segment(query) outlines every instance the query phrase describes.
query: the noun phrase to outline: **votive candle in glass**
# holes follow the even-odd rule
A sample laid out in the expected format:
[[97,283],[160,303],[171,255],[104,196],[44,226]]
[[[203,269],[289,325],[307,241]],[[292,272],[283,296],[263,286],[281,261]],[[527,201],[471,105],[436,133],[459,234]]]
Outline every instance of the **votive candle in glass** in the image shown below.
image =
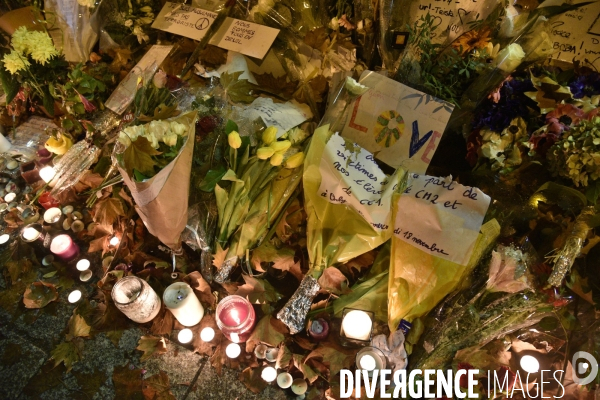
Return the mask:
[[79,248],[76,243],[74,243],[70,236],[66,234],[62,234],[53,238],[50,245],[50,251],[58,257],[67,262],[72,260],[79,255]]
[[370,376],[374,370],[381,370],[386,368],[386,359],[384,353],[379,349],[375,347],[370,346],[366,346],[359,351],[356,356],[356,367],[359,369],[368,371]]
[[356,309],[345,308],[343,311],[342,321],[340,335],[343,344],[350,345],[366,345],[370,341],[373,327],[373,314],[374,313]]
[[235,343],[245,342],[251,334],[256,321],[255,312],[250,302],[241,296],[232,295],[226,297],[217,304],[216,315],[216,321],[219,328],[228,339]]
[[21,232],[21,238],[26,242],[31,243],[37,240],[44,240],[45,235],[42,226],[37,223],[33,223],[35,224],[30,224],[24,227]]
[[135,276],[128,276],[117,281],[113,287],[111,294],[113,300],[116,307],[130,319],[138,323],[145,323],[151,321],[159,313],[161,306],[161,299],[146,281]]
[[165,305],[169,310],[182,325],[190,327],[198,324],[204,315],[204,309],[200,302],[189,285],[184,282],[176,282],[167,287],[163,294],[163,301]]

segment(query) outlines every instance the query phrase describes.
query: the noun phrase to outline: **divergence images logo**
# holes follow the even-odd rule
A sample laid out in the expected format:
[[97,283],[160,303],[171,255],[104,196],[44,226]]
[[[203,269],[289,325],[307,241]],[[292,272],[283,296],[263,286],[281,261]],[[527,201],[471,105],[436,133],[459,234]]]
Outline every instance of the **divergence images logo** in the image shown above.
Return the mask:
[[[572,360],[572,365],[573,369],[572,374],[572,379],[576,384],[581,385],[586,385],[594,381],[598,373],[598,363],[596,359],[590,354],[583,351],[579,351],[574,354]],[[585,378],[581,378],[577,375],[584,375],[589,368],[590,373]],[[581,359],[585,359],[585,361],[577,361]]]

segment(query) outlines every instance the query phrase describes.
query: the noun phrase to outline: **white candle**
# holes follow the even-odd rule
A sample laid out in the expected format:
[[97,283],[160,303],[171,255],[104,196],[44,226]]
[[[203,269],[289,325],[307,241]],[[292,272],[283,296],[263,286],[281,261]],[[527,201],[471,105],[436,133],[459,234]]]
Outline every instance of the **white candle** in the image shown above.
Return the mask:
[[345,315],[342,324],[342,331],[345,337],[352,339],[362,340],[364,341],[369,340],[372,329],[372,320],[366,312],[359,310],[352,310]]
[[78,261],[76,265],[77,270],[81,271],[85,271],[89,269],[90,265],[90,261],[86,259],[82,259]]
[[27,227],[23,229],[22,235],[23,239],[30,242],[36,240],[41,234],[42,233],[32,227]]
[[47,183],[49,183],[55,177],[56,173],[55,169],[54,168],[50,166],[46,166],[39,170],[39,175],[42,180]]
[[3,234],[1,235],[0,236],[0,245],[5,244],[10,239],[10,235],[8,234]]
[[81,299],[82,295],[81,291],[77,290],[73,290],[68,296],[68,301],[71,303],[75,303]]
[[289,388],[292,385],[293,379],[292,375],[286,372],[283,372],[278,375],[277,380],[277,384],[278,384],[280,388],[285,389]]
[[87,270],[80,273],[80,279],[82,282],[86,282],[88,281],[92,278],[93,274],[91,270]]
[[165,305],[173,314],[180,323],[185,326],[193,326],[199,323],[204,314],[204,310],[198,299],[189,285],[183,282],[176,282],[165,289],[163,296],[163,300]]
[[215,336],[215,332],[213,328],[209,327],[206,327],[201,331],[200,336],[201,340],[205,342],[209,342],[213,340]]
[[55,223],[59,221],[62,215],[62,211],[57,207],[53,207],[45,211],[43,218],[46,223],[51,224]]
[[376,366],[376,362],[374,357],[368,354],[364,354],[359,361],[361,370],[362,369],[366,369],[364,370],[370,371],[374,370]]
[[192,340],[193,336],[193,333],[190,329],[186,328],[185,328],[178,333],[178,341],[183,344],[188,343]]
[[0,153],[4,153],[9,151],[12,146],[10,142],[6,138],[4,135],[0,134]]
[[520,360],[520,365],[522,369],[526,372],[531,373],[537,373],[539,370],[540,365],[538,360],[534,357],[530,355],[524,355]]
[[277,372],[275,368],[270,366],[266,366],[261,373],[261,378],[267,382],[271,382],[275,380],[277,376]]
[[236,343],[230,343],[226,348],[226,355],[230,358],[237,358],[241,353],[241,347]]
[[386,368],[386,362],[385,355],[378,349],[374,347],[368,346],[362,349],[357,353],[356,358],[356,362],[357,368],[368,371],[370,376],[374,370],[380,370]]
[[11,192],[11,193],[6,194],[6,196],[4,198],[5,202],[8,203],[9,203],[15,200],[16,196],[17,196],[16,193]]
[[113,236],[109,241],[109,244],[114,247],[116,247],[119,243],[120,241],[118,237],[117,236]]

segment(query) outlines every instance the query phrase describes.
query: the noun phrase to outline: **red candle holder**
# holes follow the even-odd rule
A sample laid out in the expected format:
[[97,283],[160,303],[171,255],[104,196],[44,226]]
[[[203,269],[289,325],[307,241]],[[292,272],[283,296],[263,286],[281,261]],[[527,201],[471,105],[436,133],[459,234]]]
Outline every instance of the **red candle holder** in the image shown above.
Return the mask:
[[70,236],[66,234],[62,234],[53,238],[50,245],[50,250],[53,254],[57,256],[66,262],[70,261],[76,258],[79,254],[79,248],[76,243],[74,243]]
[[51,196],[49,192],[45,192],[40,195],[38,201],[43,208],[47,210],[48,209],[55,207],[59,207],[60,203],[56,199]]
[[235,343],[245,342],[250,336],[254,327],[256,320],[255,312],[250,302],[241,296],[232,295],[221,300],[217,306],[216,313],[216,319],[217,325],[224,335],[231,341]]

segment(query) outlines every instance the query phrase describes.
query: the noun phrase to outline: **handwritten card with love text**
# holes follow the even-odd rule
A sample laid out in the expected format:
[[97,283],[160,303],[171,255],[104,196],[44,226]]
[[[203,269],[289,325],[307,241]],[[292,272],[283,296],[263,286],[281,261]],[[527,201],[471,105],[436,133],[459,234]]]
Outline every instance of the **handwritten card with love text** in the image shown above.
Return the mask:
[[468,263],[490,202],[490,197],[477,188],[464,186],[452,181],[452,177],[442,178],[410,173],[407,187],[398,201],[394,225],[394,236],[432,255],[463,265]]
[[395,168],[401,167],[419,173],[425,173],[438,145],[454,107],[449,103],[411,88],[398,82],[371,71],[364,71],[359,82],[371,89],[356,100],[343,129],[342,136],[355,142],[373,154],[378,159]]

